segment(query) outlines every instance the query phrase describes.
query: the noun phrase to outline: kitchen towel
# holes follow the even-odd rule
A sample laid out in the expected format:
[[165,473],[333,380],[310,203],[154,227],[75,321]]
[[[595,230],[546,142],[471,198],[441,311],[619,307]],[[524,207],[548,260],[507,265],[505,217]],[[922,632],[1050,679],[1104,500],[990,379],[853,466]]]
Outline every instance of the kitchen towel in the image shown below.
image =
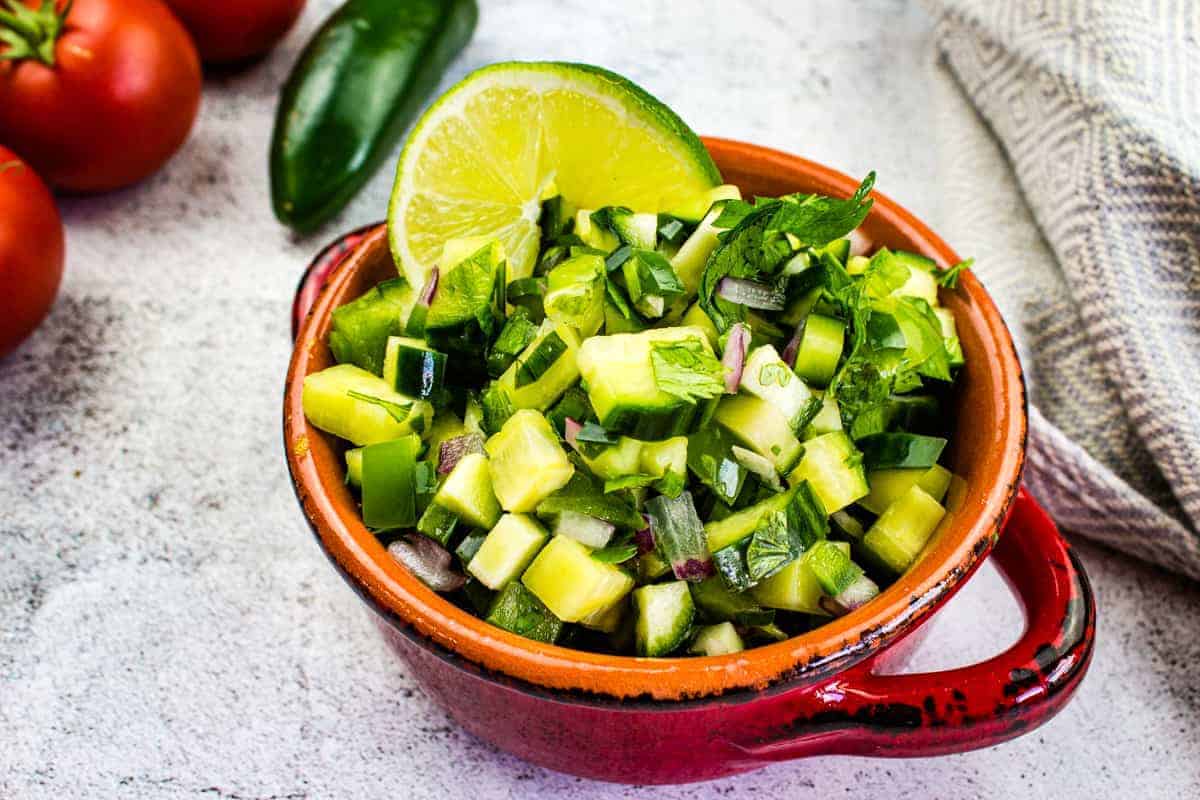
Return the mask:
[[[958,84],[998,139],[1044,239],[1019,248],[1012,239],[993,250],[977,250],[979,273],[997,297],[1018,340],[1033,401],[1026,482],[1064,529],[1099,541],[1169,569],[1200,578],[1200,3],[1184,0],[926,0],[935,17],[935,41]],[[962,198],[957,240],[975,246],[991,240],[1025,209],[986,209],[972,203],[972,159],[987,158],[965,138],[947,143],[961,155],[951,166],[947,192]]]

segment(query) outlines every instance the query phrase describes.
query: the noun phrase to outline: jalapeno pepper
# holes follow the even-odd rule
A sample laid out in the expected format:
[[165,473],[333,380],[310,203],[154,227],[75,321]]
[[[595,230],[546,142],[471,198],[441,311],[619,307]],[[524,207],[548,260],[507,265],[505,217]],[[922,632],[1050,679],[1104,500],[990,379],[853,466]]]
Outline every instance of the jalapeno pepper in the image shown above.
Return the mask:
[[319,29],[305,49],[284,86],[274,128],[270,161],[272,198],[275,214],[283,223],[302,231],[312,230],[341,210],[388,155],[439,81],[447,65],[469,40],[479,15],[475,0],[349,0]]

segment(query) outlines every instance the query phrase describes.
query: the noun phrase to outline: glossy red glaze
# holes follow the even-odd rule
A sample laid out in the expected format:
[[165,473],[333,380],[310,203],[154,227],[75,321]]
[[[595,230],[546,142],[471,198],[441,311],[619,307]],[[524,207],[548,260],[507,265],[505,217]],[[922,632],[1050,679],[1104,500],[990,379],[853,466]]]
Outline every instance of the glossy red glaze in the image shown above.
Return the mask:
[[[367,232],[337,269],[329,254],[312,267],[294,311],[302,323],[289,375],[284,420],[289,463],[300,502],[327,552],[354,589],[377,611],[386,637],[429,693],[471,732],[537,764],[587,777],[637,783],[669,783],[711,779],[783,759],[826,753],[908,756],[962,751],[1000,742],[1044,722],[1070,697],[1087,667],[1094,636],[1094,606],[1087,582],[1049,518],[1017,487],[1024,451],[1024,397],[1012,343],[990,299],[971,274],[945,300],[955,313],[968,362],[959,394],[959,417],[975,424],[959,426],[950,465],[968,478],[967,489],[949,500],[950,513],[918,564],[873,602],[808,634],[733,656],[684,659],[641,659],[585,653],[531,642],[485,625],[424,588],[388,557],[358,519],[353,499],[342,485],[339,450],[324,435],[306,425],[298,402],[301,377],[330,362],[324,342],[331,310],[387,275],[391,267],[382,228]],[[916,642],[921,624],[962,585],[994,545],[1007,513],[1009,517],[996,557],[1027,611],[1028,629],[1015,647],[977,666],[924,675],[881,676],[874,671]],[[726,178],[751,195],[801,190],[848,194],[856,181],[788,154],[710,138],[707,144]],[[879,194],[863,233],[875,243],[925,252],[945,267],[958,257],[918,220]],[[319,288],[331,269],[327,291]]]

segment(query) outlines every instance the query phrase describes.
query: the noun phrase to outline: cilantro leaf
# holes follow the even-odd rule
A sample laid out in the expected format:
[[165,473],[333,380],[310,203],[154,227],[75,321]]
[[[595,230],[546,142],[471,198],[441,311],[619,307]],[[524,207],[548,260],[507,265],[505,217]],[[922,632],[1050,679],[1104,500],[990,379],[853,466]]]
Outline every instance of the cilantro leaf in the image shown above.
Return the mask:
[[974,258],[970,258],[957,264],[945,271],[936,273],[938,284],[946,288],[953,289],[957,287],[958,281],[961,273],[971,269],[974,262]]
[[401,423],[405,421],[411,412],[412,404],[404,404],[386,400],[377,397],[353,390],[349,390],[345,393],[350,397],[383,408],[396,422]]
[[605,563],[621,563],[630,559],[637,555],[638,551],[638,546],[634,543],[612,545],[596,550],[591,553],[591,557],[596,560]]
[[618,439],[597,423],[589,421],[583,424],[579,431],[576,434],[575,438],[577,442],[584,442],[608,445],[616,444]]
[[660,390],[689,403],[718,396],[725,391],[723,376],[724,368],[698,339],[685,339],[677,342],[658,342],[652,345],[650,356],[656,384]]

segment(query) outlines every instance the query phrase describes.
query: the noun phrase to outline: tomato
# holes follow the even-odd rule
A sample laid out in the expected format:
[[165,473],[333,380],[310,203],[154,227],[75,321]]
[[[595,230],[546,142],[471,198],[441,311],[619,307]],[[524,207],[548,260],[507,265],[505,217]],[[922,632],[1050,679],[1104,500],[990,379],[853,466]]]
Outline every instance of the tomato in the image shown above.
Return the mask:
[[99,192],[131,185],[157,170],[185,142],[198,111],[202,82],[199,60],[191,38],[167,7],[157,0],[74,0],[73,5],[57,0],[58,9],[69,8],[64,22],[51,4],[33,11],[39,0],[23,0],[26,8],[22,34],[0,19],[0,30],[8,44],[0,46],[0,69],[0,140],[18,152],[53,186],[74,192]]
[[61,219],[49,189],[36,173],[7,148],[0,146],[0,288],[0,358],[9,353],[37,327],[51,307],[62,277],[64,257],[64,235]]
[[207,63],[228,63],[246,60],[266,53],[287,33],[299,16],[305,4],[305,0],[227,0],[223,2],[212,0],[167,0],[168,4],[181,20],[193,37],[202,59]]

